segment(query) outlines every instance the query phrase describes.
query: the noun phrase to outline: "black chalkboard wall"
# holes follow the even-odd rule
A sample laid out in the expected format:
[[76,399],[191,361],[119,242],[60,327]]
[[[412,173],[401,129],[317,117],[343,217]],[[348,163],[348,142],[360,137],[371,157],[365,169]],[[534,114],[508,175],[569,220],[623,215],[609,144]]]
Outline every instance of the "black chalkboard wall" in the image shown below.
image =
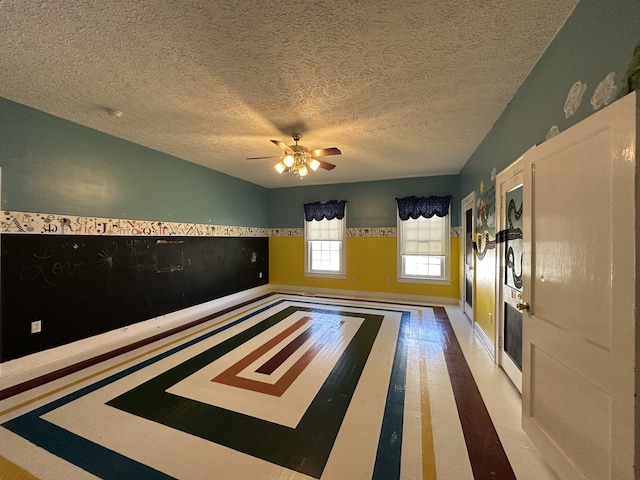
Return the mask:
[[[2,234],[2,247],[0,297],[0,362],[6,361],[105,332],[268,283],[268,238],[238,237],[141,237]],[[42,332],[31,334],[31,322],[42,321]]]

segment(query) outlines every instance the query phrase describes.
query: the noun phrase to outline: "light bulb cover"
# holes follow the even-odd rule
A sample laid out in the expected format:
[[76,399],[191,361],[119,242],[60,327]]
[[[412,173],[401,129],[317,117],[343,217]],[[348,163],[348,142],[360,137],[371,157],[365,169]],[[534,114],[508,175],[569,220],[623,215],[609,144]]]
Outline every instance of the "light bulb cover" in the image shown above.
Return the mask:
[[282,162],[285,166],[290,168],[294,163],[294,159],[293,155],[289,154],[285,156]]
[[280,162],[274,166],[275,170],[279,173],[283,173],[286,168],[287,168],[283,162]]
[[298,169],[298,175],[301,177],[303,177],[307,175],[308,173],[308,169],[305,167],[307,166],[303,166]]
[[315,159],[311,159],[308,163],[310,168],[314,171],[315,171],[319,168],[320,164],[320,162],[319,161]]

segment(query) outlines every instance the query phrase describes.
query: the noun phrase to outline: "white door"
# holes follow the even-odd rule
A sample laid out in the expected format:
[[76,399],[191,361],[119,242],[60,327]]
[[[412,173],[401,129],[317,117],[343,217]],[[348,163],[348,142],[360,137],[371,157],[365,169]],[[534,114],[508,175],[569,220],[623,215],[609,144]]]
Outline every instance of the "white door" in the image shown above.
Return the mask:
[[497,245],[497,290],[496,317],[498,321],[496,326],[497,340],[496,345],[497,363],[501,366],[518,390],[522,392],[522,313],[517,306],[522,303],[522,281],[523,235],[522,231],[523,199],[523,182],[522,163],[520,159],[496,176],[496,203],[499,207],[496,217]]
[[475,193],[473,192],[462,200],[463,230],[463,235],[464,283],[462,287],[463,311],[472,322],[474,321],[473,312],[474,286],[475,275],[474,270],[476,256],[474,247],[475,229]]
[[524,179],[524,299],[530,309],[523,317],[523,375],[522,420],[524,429],[562,479],[630,480],[634,478],[635,425],[636,421],[634,409],[636,320],[635,310],[637,249],[635,231],[638,225],[635,184],[637,175],[636,164],[637,99],[632,93],[523,155]]

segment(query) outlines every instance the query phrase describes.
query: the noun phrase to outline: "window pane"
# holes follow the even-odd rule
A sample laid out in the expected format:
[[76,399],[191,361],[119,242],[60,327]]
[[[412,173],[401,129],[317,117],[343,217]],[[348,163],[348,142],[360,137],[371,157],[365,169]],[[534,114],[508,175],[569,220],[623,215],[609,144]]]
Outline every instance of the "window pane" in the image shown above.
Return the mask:
[[342,242],[338,241],[322,241],[316,240],[308,242],[308,249],[310,257],[310,269],[313,271],[340,271],[340,260],[341,246]]
[[447,231],[447,218],[435,216],[429,219],[421,217],[400,222],[401,234],[402,241],[401,248],[401,253],[411,255],[444,255],[446,251]]
[[444,268],[445,256],[432,256],[410,255],[402,255],[404,275],[411,276],[444,277]]

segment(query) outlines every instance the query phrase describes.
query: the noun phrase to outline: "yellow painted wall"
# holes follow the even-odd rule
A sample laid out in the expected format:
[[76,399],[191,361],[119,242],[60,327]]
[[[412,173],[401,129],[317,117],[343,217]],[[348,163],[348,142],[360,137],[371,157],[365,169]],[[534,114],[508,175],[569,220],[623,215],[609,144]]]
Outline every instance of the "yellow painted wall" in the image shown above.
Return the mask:
[[451,238],[451,262],[452,282],[449,286],[402,283],[396,282],[397,268],[397,251],[396,238],[382,237],[347,237],[346,242],[346,279],[304,277],[304,237],[271,237],[269,241],[270,265],[269,279],[272,284],[374,292],[417,295],[455,299],[460,299],[460,238]]
[[495,248],[487,251],[482,261],[476,257],[475,266],[475,292],[474,317],[474,321],[479,324],[489,339],[493,340],[494,336],[495,308],[495,275],[496,261]]

